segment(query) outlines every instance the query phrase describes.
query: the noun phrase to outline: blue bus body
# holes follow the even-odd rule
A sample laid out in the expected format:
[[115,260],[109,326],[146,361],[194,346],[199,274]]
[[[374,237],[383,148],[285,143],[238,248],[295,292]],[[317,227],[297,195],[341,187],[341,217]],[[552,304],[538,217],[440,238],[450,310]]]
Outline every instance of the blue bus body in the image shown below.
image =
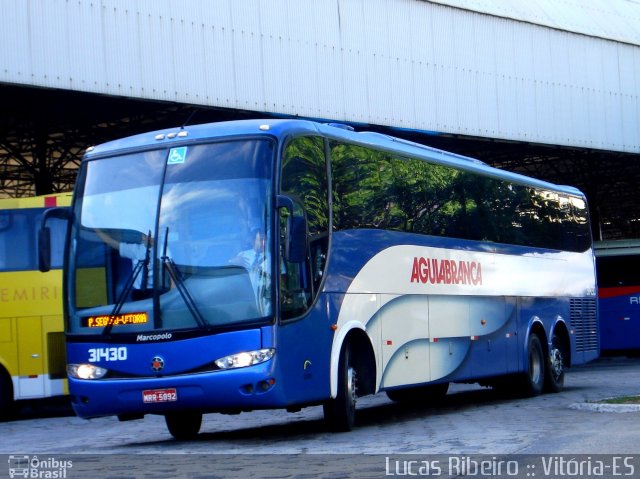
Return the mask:
[[637,272],[640,265],[640,240],[611,240],[595,242],[597,276],[598,280],[598,301],[600,329],[601,352],[611,354],[637,353],[640,348],[640,278]]
[[[495,169],[470,159],[377,134],[358,133],[333,126],[298,120],[263,120],[202,125],[139,135],[96,147],[85,155],[75,194],[66,269],[67,347],[70,392],[75,413],[84,418],[112,415],[125,419],[163,413],[174,437],[189,437],[198,432],[201,414],[324,405],[329,424],[338,431],[352,428],[356,397],[383,391],[399,401],[420,393],[435,394],[437,385],[466,381],[522,387],[530,394],[561,388],[565,367],[590,361],[599,355],[596,308],[594,259],[584,196],[574,188],[557,186]],[[255,235],[244,216],[259,224],[255,245],[267,267],[256,287],[250,266],[240,265],[240,242]],[[514,201],[494,209],[509,212],[505,225],[519,224],[505,237],[505,227],[489,227],[488,206],[479,204],[491,192],[499,197],[513,193]],[[134,238],[147,250],[146,258],[127,261],[122,244]],[[548,220],[532,241],[523,230],[539,228],[541,213],[530,213],[542,203],[548,216],[563,215],[564,221]],[[397,181],[382,195],[369,183],[391,174]],[[418,200],[406,197],[424,186],[412,185],[412,178],[435,187]],[[145,295],[134,296],[135,288],[150,275],[154,276]],[[142,171],[158,167],[157,180],[140,180]],[[563,240],[559,227],[571,230]],[[559,241],[539,246],[553,236]]]

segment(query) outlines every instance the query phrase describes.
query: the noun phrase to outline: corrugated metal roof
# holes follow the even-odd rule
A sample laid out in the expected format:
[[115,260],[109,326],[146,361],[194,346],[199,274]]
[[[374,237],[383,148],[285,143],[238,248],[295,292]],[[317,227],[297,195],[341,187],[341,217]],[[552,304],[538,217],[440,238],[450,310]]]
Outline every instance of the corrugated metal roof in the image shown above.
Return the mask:
[[422,0],[429,2],[517,20],[582,34],[636,45],[640,45],[640,0]]
[[[356,0],[318,1],[302,8],[300,0],[218,0],[165,0],[102,0],[47,1],[0,0],[0,5],[7,18],[0,32],[0,82],[95,92],[105,94],[384,125],[415,130],[640,153],[640,45],[585,34],[601,24],[620,35],[640,27],[633,17],[640,11],[640,0],[527,0]],[[606,23],[611,14],[595,11],[597,4],[628,25],[627,29]],[[584,26],[582,35],[567,30],[578,24]],[[613,8],[627,4],[629,12]]]

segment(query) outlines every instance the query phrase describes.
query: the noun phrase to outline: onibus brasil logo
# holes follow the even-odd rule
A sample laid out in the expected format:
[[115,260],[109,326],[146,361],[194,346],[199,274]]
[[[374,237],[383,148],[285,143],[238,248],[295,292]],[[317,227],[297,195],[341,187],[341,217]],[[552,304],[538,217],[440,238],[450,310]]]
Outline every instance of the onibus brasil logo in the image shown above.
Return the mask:
[[22,477],[26,478],[59,479],[67,478],[67,469],[72,468],[72,460],[60,460],[52,457],[42,458],[38,458],[38,456],[18,455],[10,455],[8,459],[9,476],[11,479]]

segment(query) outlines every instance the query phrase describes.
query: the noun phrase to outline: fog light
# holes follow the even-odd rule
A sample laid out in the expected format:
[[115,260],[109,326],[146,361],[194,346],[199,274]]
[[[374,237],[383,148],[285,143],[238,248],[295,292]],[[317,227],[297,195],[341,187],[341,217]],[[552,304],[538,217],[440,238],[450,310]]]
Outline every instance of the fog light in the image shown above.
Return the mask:
[[257,384],[257,388],[259,392],[265,392],[272,388],[275,383],[275,379],[271,378],[266,380],[261,381]]

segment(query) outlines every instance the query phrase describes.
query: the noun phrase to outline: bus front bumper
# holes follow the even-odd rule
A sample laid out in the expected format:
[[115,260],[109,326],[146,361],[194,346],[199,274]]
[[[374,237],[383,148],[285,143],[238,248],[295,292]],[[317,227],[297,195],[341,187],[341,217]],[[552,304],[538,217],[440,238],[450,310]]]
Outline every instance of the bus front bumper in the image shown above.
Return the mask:
[[204,412],[235,412],[286,407],[282,386],[278,382],[274,373],[273,359],[261,364],[242,368],[178,376],[153,378],[109,379],[84,380],[69,378],[69,386],[73,408],[78,417],[87,418],[116,415],[120,416],[152,414],[164,414],[169,412],[187,410]]

